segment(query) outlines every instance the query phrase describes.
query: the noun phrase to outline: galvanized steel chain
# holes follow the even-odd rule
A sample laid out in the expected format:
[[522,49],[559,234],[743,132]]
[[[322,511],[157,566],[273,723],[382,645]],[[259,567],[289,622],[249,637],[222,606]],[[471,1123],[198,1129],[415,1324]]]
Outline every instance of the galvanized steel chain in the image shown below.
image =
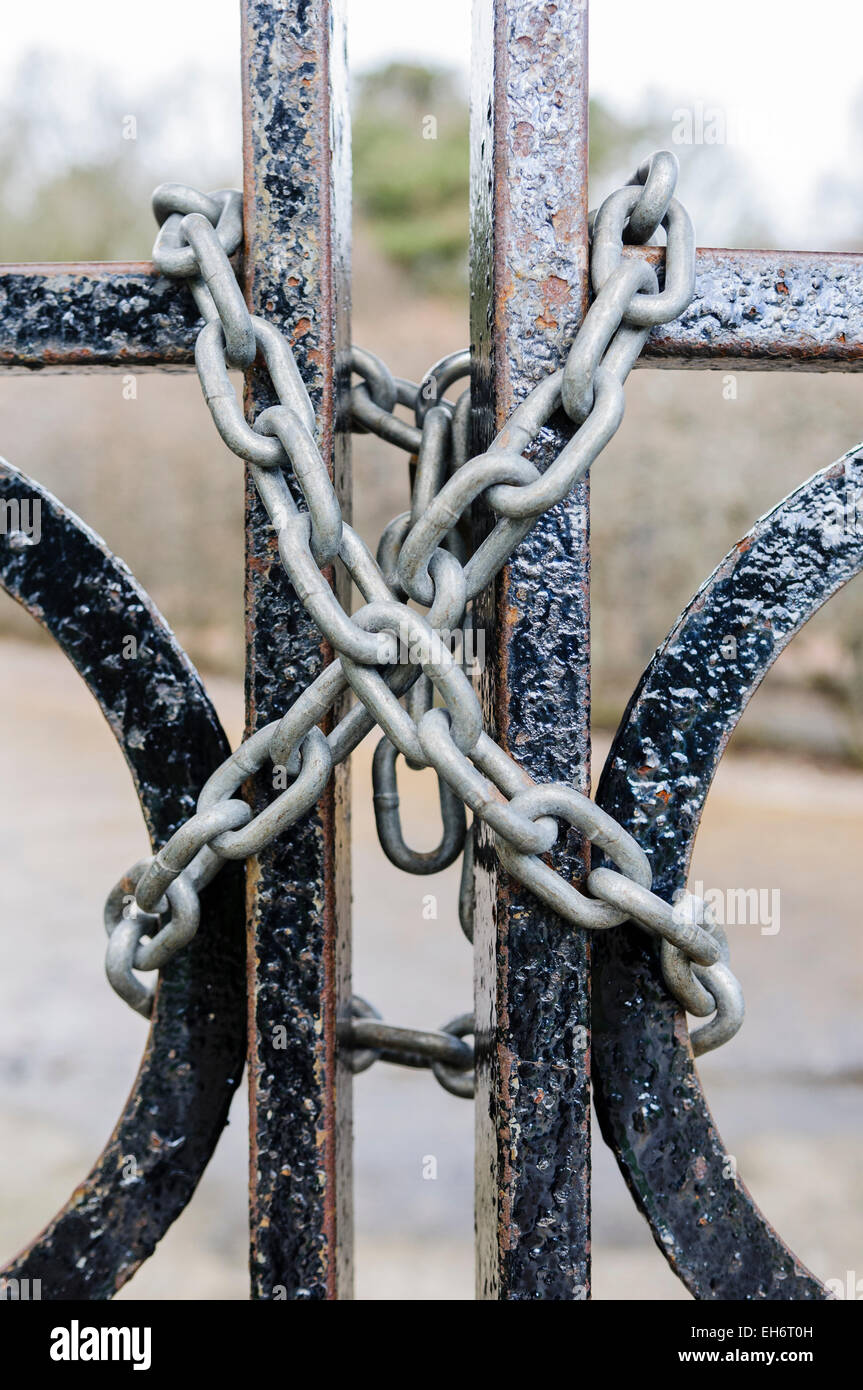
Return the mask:
[[[469,457],[469,387],[450,403],[444,393],[471,370],[467,351],[443,358],[418,385],[394,377],[376,356],[352,349],[351,422],[415,455],[411,508],[386,527],[375,557],[343,516],[316,439],[314,411],[284,334],[248,311],[230,260],[242,240],[241,195],[228,189],[205,195],[177,183],[159,187],[152,202],[160,228],[152,258],[162,273],[188,282],[203,320],[194,356],[205,397],[221,439],[248,467],[277,536],[279,554],[294,591],[337,655],[283,716],[257,731],[214,772],[199,796],[197,811],[151,859],[136,865],[112,892],[105,907],[111,985],[140,1013],[150,1013],[154,993],[134,972],[159,969],[195,935],[199,917],[198,895],[226,860],[253,856],[316,804],[333,770],[377,724],[384,733],[374,761],[376,820],[387,855],[410,872],[431,873],[454,861],[465,845],[465,806],[490,827],[501,863],[568,923],[601,931],[631,919],[660,941],[663,973],[671,993],[695,1016],[714,1016],[691,1035],[696,1054],[731,1038],[743,1020],[742,994],[728,966],[725,936],[696,899],[667,903],[651,891],[651,866],[633,837],[591,801],[563,783],[538,785],[484,732],[479,701],[450,639],[470,625],[469,605],[501,569],[537,518],[568,494],[616,432],[624,410],[623,384],[653,325],[674,319],[688,306],[694,289],[694,233],[688,214],[674,198],[678,161],[660,151],[592,215],[590,273],[594,298],[562,367],[535,386],[482,456]],[[470,1015],[461,1016],[436,1034],[385,1025],[362,1000],[339,1032],[358,1070],[379,1055],[431,1068],[458,1095],[471,1093]],[[411,767],[432,767],[439,777],[444,833],[438,849],[420,855],[405,844],[400,829],[395,767],[399,753]],[[545,862],[562,822],[577,828],[613,864],[592,869],[582,893]],[[248,368],[261,355],[279,402],[247,423],[229,378],[229,368]],[[544,474],[524,454],[561,405],[577,428]],[[257,817],[237,794],[243,782],[270,762],[290,783]],[[661,224],[667,240],[664,288],[647,262],[624,256],[625,243],[648,243]],[[344,566],[365,601],[354,615],[344,610],[322,570],[336,562]],[[490,507],[496,524],[472,554],[469,541],[469,510],[480,497]],[[325,736],[318,726],[349,688],[358,701]],[[467,853],[459,904],[462,926],[471,935],[471,872]],[[400,406],[413,412],[412,422],[395,413]]]

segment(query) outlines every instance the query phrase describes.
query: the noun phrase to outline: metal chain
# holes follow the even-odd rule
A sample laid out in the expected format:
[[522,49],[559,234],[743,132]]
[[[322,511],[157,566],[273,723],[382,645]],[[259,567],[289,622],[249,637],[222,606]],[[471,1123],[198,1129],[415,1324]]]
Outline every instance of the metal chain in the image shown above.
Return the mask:
[[[660,940],[662,969],[670,991],[693,1015],[714,1017],[691,1035],[696,1055],[730,1038],[743,1022],[742,994],[729,968],[723,934],[695,899],[673,906],[651,892],[651,866],[633,837],[590,800],[562,783],[537,784],[484,732],[479,701],[448,637],[465,626],[467,607],[503,567],[537,518],[569,493],[617,431],[624,409],[623,385],[653,325],[678,317],[694,291],[694,233],[689,216],[673,196],[678,166],[673,154],[657,153],[592,216],[591,277],[594,298],[563,367],[539,383],[514,412],[485,454],[469,458],[469,390],[452,405],[443,393],[471,369],[466,351],[442,359],[419,385],[396,379],[372,353],[351,350],[353,428],[372,431],[416,456],[411,509],[386,527],[375,558],[343,516],[316,440],[314,412],[286,337],[248,310],[229,259],[242,240],[241,194],[226,189],[206,195],[176,183],[157,188],[152,204],[160,227],[153,255],[158,270],[188,282],[204,321],[194,351],[203,391],[219,435],[248,468],[277,535],[280,559],[297,595],[337,657],[281,717],[256,732],[214,772],[199,796],[197,811],[151,859],[135,866],[108,897],[108,979],[133,1008],[149,1016],[155,992],[133,972],[159,969],[193,937],[199,921],[199,893],[227,859],[252,857],[316,804],[333,770],[377,724],[386,736],[375,755],[375,812],[386,853],[412,872],[432,872],[452,862],[464,845],[464,805],[491,828],[501,864],[569,924],[603,930],[631,919]],[[355,1000],[354,1017],[342,1023],[342,1045],[372,1053],[423,1059],[467,1091],[469,1015],[430,1035],[372,1021]],[[444,835],[438,850],[418,855],[401,838],[395,774],[398,752],[411,767],[433,767],[440,778]],[[595,867],[581,893],[542,859],[555,844],[560,820],[578,829],[617,867]],[[260,354],[279,402],[247,424],[230,380],[229,367],[250,367]],[[542,475],[523,454],[561,405],[577,428]],[[256,816],[237,794],[244,780],[270,762],[291,784]],[[647,243],[661,224],[667,237],[664,289],[647,263],[623,257],[624,243]],[[344,610],[321,570],[339,561],[365,600],[353,616]],[[470,508],[481,497],[498,519],[472,555],[466,537]],[[350,687],[359,700],[326,736],[317,726]],[[459,914],[469,936],[469,889],[463,877]],[[395,414],[399,406],[413,410],[414,424]]]
[[453,1094],[465,1098],[474,1096],[474,1048],[462,1039],[475,1031],[473,1014],[461,1015],[434,1033],[385,1023],[375,1009],[359,996],[354,996],[351,1002],[351,1017],[342,1021],[338,1027],[339,1042],[350,1051],[352,1072],[360,1073],[379,1060],[410,1067],[430,1068],[441,1085]]

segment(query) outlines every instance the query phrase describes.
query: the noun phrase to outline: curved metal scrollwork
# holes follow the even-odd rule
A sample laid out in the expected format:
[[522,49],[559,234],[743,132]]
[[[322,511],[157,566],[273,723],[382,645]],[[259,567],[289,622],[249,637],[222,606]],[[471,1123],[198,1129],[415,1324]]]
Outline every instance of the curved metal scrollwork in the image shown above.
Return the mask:
[[[598,802],[636,835],[652,863],[655,891],[668,899],[685,881],[701,812],[719,760],[750,697],[787,643],[830,596],[863,568],[863,534],[858,503],[863,493],[863,446],[859,446],[801,486],[761,520],[727,556],[692,601],[648,667],[630,703],[608,757],[597,794]],[[803,1267],[762,1215],[729,1163],[698,1079],[684,1018],[664,986],[656,952],[641,931],[629,926],[596,936],[593,960],[593,1050],[597,1108],[602,1130],[666,1260],[698,1299],[821,1299],[829,1296],[823,1285]]]
[[[152,1025],[133,1090],[106,1146],[89,1175],[45,1230],[0,1272],[0,1278],[40,1279],[45,1299],[108,1299],[128,1280],[189,1201],[226,1122],[229,1105],[243,1072],[245,1049],[245,960],[242,867],[230,864],[202,898],[203,918],[198,936],[161,973]],[[227,741],[198,677],[160,615],[123,563],[109,552],[102,541],[38,484],[0,459],[0,499],[40,501],[41,537],[34,545],[19,533],[0,535],[0,584],[53,636],[94,694],[127,760],[153,846],[164,842],[194,810],[196,794],[210,772],[229,752]],[[136,638],[137,659],[122,660],[123,643],[130,634]],[[124,1160],[134,1154],[138,1178],[125,1180]],[[94,920],[94,950],[100,952],[103,927]]]

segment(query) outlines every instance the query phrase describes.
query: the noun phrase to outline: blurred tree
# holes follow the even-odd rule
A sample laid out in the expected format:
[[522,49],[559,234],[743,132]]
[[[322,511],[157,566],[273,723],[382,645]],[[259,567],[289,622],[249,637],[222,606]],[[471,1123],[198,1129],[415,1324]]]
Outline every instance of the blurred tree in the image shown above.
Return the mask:
[[[381,253],[404,268],[424,289],[450,289],[462,293],[466,282],[469,209],[469,102],[455,72],[396,61],[368,71],[356,83],[353,119],[354,194],[356,211]],[[631,159],[630,151],[641,143],[649,128],[617,117],[597,101],[590,102],[592,166],[598,177]]]
[[173,74],[155,91],[135,95],[116,89],[110,75],[94,67],[72,70],[61,54],[36,50],[19,67],[14,84],[0,100],[0,182],[4,197],[4,214],[0,227],[0,260],[147,259],[155,230],[148,200],[155,184],[173,177],[206,188],[237,184],[240,142],[237,89],[236,111],[212,73],[189,71]]
[[633,162],[633,150],[643,148],[656,138],[650,120],[638,122],[625,119],[613,112],[598,99],[591,98],[589,105],[590,158],[590,181],[593,186],[597,180],[604,180],[622,165],[627,167]]
[[[368,71],[356,83],[353,119],[354,192],[356,213],[378,250],[402,268],[424,291],[463,293],[467,278],[469,204],[468,99],[455,72],[396,61]],[[671,146],[680,158],[688,205],[696,209],[710,207],[713,222],[711,244],[769,243],[769,234],[738,158],[728,147],[677,147],[672,143],[671,114],[675,105],[665,93],[653,92],[645,99],[639,118],[623,117],[595,98],[590,103],[591,184],[598,197],[632,172],[647,151]]]
[[463,292],[467,274],[469,163],[467,98],[453,73],[398,61],[373,70],[359,78],[356,89],[352,136],[355,208],[378,248],[425,287]]
[[[170,74],[157,90],[134,94],[118,89],[108,73],[84,66],[71,70],[61,54],[37,50],[20,65],[13,87],[0,100],[0,178],[4,192],[4,217],[0,226],[0,260],[121,259],[146,257],[153,238],[148,196],[155,184],[167,178],[186,179],[204,188],[237,183],[240,142],[238,93],[212,72],[187,70]],[[422,289],[463,295],[466,284],[469,208],[468,98],[457,72],[397,61],[372,70],[357,79],[353,127],[355,207],[379,252],[405,270]],[[711,208],[711,243],[767,239],[756,222],[754,201],[734,154],[726,148],[677,148],[691,208]],[[670,144],[671,99],[655,92],[644,101],[639,118],[621,116],[596,99],[590,104],[591,180],[597,196],[631,171],[646,150]]]

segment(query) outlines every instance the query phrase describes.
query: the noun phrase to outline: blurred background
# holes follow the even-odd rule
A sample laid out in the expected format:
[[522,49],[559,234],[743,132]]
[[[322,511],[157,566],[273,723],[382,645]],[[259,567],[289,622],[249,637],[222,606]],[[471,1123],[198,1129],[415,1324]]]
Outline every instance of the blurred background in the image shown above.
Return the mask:
[[[822,1278],[863,1277],[863,1204],[857,1155],[863,1128],[860,909],[854,850],[863,828],[863,586],[851,584],[799,636],[753,700],[720,771],[698,840],[693,877],[718,888],[742,885],[781,892],[781,930],[732,927],[732,949],[750,1007],[744,1032],[700,1066],[721,1131],[745,1181],[786,1240]],[[3,930],[0,934],[0,1261],[31,1237],[85,1175],[123,1103],[143,1043],[144,1025],[113,997],[102,977],[101,901],[120,871],[147,849],[123,759],[79,679],[9,599],[0,603],[0,756]],[[673,147],[681,159],[680,187],[702,245],[857,250],[863,240],[863,18],[846,0],[822,0],[817,27],[777,23],[775,7],[725,0],[719,16],[680,0],[613,0],[591,12],[591,205],[657,147]],[[239,23],[235,0],[149,0],[146,25],[103,0],[52,1],[6,14],[0,69],[0,260],[149,259],[153,236],[148,194],[165,178],[212,188],[240,182]],[[643,372],[629,378],[625,424],[592,475],[594,708],[596,769],[640,672],[694,590],[758,515],[863,437],[863,399],[855,376],[737,374]],[[129,563],[198,665],[234,743],[242,730],[242,490],[236,462],[216,440],[194,375],[141,374],[134,400],[125,399],[120,375],[0,377],[0,454],[51,489]],[[394,0],[348,0],[355,196],[353,338],[411,378],[467,339],[469,5],[463,0],[438,0],[433,11]],[[431,1077],[377,1067],[355,1084],[358,1296],[368,1298],[472,1298],[472,1108],[438,1090]],[[455,872],[419,882],[393,870],[377,847],[370,807],[370,745],[356,753],[354,831],[355,987],[393,1020],[433,1026],[470,1006],[471,964],[455,920]],[[246,1295],[245,1096],[192,1204],[127,1290],[132,1298],[241,1298]],[[596,1132],[595,1296],[606,1298],[687,1298],[657,1252]],[[407,501],[404,457],[368,436],[354,444],[354,520],[369,542]],[[417,846],[431,844],[428,779],[414,773],[403,780],[407,832]],[[690,113],[704,141],[679,145],[680,113]],[[438,919],[422,915],[427,892],[438,896]],[[427,1155],[437,1157],[437,1180],[422,1178]],[[423,139],[425,116],[436,116],[437,139]]]

